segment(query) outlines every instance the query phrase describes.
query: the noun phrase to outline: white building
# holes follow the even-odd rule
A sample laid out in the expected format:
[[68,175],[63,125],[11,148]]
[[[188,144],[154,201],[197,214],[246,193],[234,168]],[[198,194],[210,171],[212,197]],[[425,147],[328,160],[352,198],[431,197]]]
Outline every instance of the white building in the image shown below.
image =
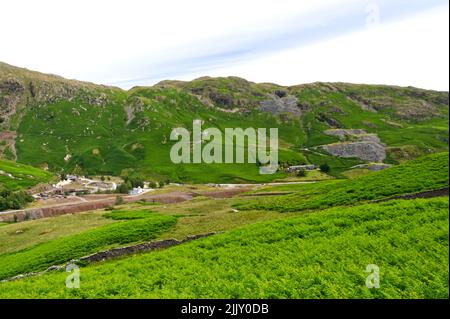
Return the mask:
[[136,188],[133,188],[130,192],[129,190],[129,195],[138,195],[144,192],[144,191],[140,186]]
[[303,169],[304,170],[315,170],[317,167],[313,164],[309,165],[300,165],[292,166],[288,167],[286,171],[289,172],[293,172],[298,171]]

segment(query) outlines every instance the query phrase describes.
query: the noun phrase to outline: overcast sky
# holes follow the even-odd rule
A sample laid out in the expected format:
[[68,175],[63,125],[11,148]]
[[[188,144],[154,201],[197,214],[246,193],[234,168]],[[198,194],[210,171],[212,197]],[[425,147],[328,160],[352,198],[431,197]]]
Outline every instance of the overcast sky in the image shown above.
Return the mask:
[[289,0],[161,0],[155,1],[125,0],[1,0],[0,5],[0,61],[14,65],[66,77],[129,88],[135,85],[151,85],[163,79],[189,80],[202,76],[239,76],[255,82],[272,82],[284,85],[289,85],[320,81],[335,81],[402,85],[449,91],[449,16],[448,0],[385,0],[373,1],[351,0],[314,0],[309,1]]

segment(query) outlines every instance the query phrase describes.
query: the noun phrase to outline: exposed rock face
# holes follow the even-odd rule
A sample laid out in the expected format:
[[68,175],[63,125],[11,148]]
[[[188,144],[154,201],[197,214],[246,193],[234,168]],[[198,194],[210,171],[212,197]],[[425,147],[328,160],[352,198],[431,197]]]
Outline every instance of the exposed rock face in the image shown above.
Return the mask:
[[137,97],[132,99],[130,104],[126,105],[125,104],[125,109],[127,117],[127,120],[126,125],[130,124],[136,116],[135,114],[138,112],[142,112],[144,109],[144,105],[143,100]]
[[370,133],[366,133],[366,131],[362,129],[332,129],[324,131],[325,134],[335,136],[342,140],[349,140],[360,141],[373,142],[377,143],[382,144],[377,134]]
[[29,106],[38,106],[43,104],[56,103],[63,100],[70,101],[77,98],[88,104],[98,106],[105,106],[108,102],[108,95],[98,89],[115,89],[90,83],[71,80],[67,80],[61,77],[27,70],[0,63],[0,126],[2,130],[11,129],[10,124],[11,117],[15,114],[21,114],[21,110]]
[[322,113],[321,113],[317,116],[317,120],[318,120],[321,122],[325,123],[331,127],[336,128],[341,128],[342,126],[338,121]]
[[331,144],[322,146],[326,151],[335,156],[348,158],[355,157],[365,161],[376,162],[382,162],[386,157],[385,145],[384,145],[376,134],[368,134],[365,130],[359,129],[332,129],[324,131],[325,134],[335,136],[342,140],[346,140],[349,142]]
[[300,115],[302,111],[298,104],[298,101],[296,97],[290,95],[286,96],[280,93],[276,94],[269,94],[270,99],[261,101],[260,106],[260,110],[264,112],[268,112],[275,115],[282,113],[288,113],[296,115]]
[[383,162],[386,157],[386,154],[384,146],[378,143],[374,142],[350,142],[346,143],[338,143],[326,145],[323,145],[322,148],[331,154],[335,156],[347,158],[351,158],[355,157],[365,161],[374,162]]

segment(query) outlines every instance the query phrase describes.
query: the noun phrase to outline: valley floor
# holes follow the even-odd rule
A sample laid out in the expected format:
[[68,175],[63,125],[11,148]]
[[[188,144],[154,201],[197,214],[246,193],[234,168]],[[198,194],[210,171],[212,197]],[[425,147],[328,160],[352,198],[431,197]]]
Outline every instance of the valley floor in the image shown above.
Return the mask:
[[[0,298],[448,298],[449,236],[448,153],[427,156],[389,169],[348,180],[331,180],[314,183],[265,185],[222,188],[212,185],[198,185],[170,186],[155,193],[142,195],[142,200],[90,211],[0,225],[0,281]],[[127,255],[94,263],[76,262],[83,257],[125,246],[169,240],[183,241],[191,236],[214,233],[214,235],[151,251],[132,251]],[[66,288],[66,279],[72,274],[64,271],[64,266],[72,261],[80,267],[80,288]],[[374,268],[379,276],[379,289],[370,287]],[[12,277],[28,273],[41,273],[10,281]],[[62,265],[58,270],[42,272],[55,265]],[[163,203],[162,198],[171,199]]]

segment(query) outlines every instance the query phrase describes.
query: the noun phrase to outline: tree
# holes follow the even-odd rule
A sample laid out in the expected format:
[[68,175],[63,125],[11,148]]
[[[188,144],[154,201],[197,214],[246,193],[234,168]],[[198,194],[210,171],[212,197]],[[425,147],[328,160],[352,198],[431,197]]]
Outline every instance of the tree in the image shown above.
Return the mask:
[[139,187],[143,188],[144,186],[144,182],[142,178],[136,176],[132,177],[128,176],[123,176],[124,182],[129,182],[132,188],[136,188]]
[[100,179],[102,180],[100,181],[105,181],[105,177],[103,176],[102,175]]
[[116,191],[117,193],[128,194],[129,192],[133,187],[129,181],[122,183],[117,187]]
[[124,203],[124,201],[122,197],[120,196],[116,196],[115,203],[115,205],[120,205]]
[[324,163],[320,165],[320,170],[325,173],[328,173],[330,170],[330,168],[328,164],[326,163]]
[[305,177],[306,175],[306,170],[302,168],[300,168],[297,172],[296,176],[297,175],[299,177]]
[[165,182],[163,181],[161,181],[158,183],[160,188],[164,187],[165,186]]
[[21,208],[28,203],[32,202],[34,199],[31,195],[24,191],[20,191],[14,192],[5,189],[0,191],[0,210],[13,209],[19,209]]

